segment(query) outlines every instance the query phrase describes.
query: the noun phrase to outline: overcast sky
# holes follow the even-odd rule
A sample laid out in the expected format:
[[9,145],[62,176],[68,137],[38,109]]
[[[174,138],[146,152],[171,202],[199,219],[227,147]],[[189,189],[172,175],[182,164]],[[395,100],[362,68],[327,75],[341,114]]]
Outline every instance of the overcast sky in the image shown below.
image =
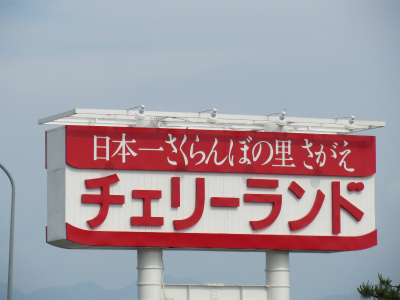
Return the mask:
[[[400,204],[399,150],[400,50],[400,1],[120,1],[0,1],[0,161],[12,174],[17,185],[14,270],[14,286],[24,292],[50,286],[67,285],[92,280],[106,288],[121,288],[136,280],[136,251],[72,250],[60,249],[45,243],[46,211],[46,172],[44,162],[44,134],[51,126],[38,126],[38,119],[76,108],[124,109],[143,104],[150,111],[195,112],[216,107],[219,113],[262,115],[286,110],[287,116],[325,118],[355,115],[357,120],[386,121],[387,127],[364,133],[377,136],[376,219],[379,246],[364,251],[324,254],[290,254],[291,299],[300,300],[335,294],[351,294],[362,281],[376,281],[378,272],[400,283]],[[205,282],[222,282],[226,284],[265,284],[265,258],[263,253],[251,253],[184,251],[164,251],[165,274],[179,278],[191,278]],[[7,275],[10,184],[5,174],[0,174],[0,282],[7,282]]]

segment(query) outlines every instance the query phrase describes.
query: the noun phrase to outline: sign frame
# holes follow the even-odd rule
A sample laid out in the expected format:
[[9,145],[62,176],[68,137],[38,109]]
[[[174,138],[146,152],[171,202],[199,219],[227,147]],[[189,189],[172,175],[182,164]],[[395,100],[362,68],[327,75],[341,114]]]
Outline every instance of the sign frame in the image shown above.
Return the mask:
[[[66,212],[67,208],[66,199],[68,193],[66,183],[70,171],[75,168],[67,165],[68,157],[68,140],[65,133],[65,127],[61,127],[48,131],[46,138],[47,157],[46,162],[48,170],[48,215],[47,242],[57,246],[67,248],[103,248],[112,249],[116,248],[135,249],[143,247],[177,248],[211,250],[265,251],[267,249],[275,249],[297,251],[345,251],[360,250],[377,245],[377,230],[373,229],[366,233],[358,236],[342,236],[338,235],[322,236],[310,236],[298,234],[294,235],[266,234],[220,234],[177,232],[173,233],[163,232],[131,232],[92,230],[85,230],[67,222]],[[249,175],[239,171],[238,175]],[[375,174],[375,161],[373,161],[373,169]],[[282,136],[287,134],[275,133]],[[128,172],[142,172],[140,170]],[[368,177],[374,176],[368,173]],[[372,221],[374,228],[374,217]]]

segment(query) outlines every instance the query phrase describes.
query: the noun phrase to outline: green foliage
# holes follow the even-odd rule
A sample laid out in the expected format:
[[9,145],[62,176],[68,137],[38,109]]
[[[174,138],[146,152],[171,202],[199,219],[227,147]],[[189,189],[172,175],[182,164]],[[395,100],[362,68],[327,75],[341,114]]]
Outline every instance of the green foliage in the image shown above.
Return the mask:
[[379,283],[374,285],[368,282],[366,284],[364,283],[357,288],[357,291],[360,293],[361,299],[367,299],[371,298],[375,299],[392,300],[400,300],[400,284],[396,286],[391,285],[392,280],[388,279],[384,279],[381,274],[378,274],[379,279]]

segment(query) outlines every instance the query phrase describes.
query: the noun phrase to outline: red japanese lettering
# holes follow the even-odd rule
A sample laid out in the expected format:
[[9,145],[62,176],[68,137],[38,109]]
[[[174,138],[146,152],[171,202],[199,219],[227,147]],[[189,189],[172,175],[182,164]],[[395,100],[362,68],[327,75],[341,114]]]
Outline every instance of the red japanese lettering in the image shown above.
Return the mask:
[[171,207],[175,208],[180,207],[180,177],[172,177],[171,180]]
[[239,207],[239,198],[229,197],[211,197],[211,206],[214,207]]
[[293,180],[288,188],[298,199],[301,199],[303,196],[305,192],[305,190],[299,185],[294,181]]
[[[272,209],[269,215],[265,218],[261,220],[255,221],[250,221],[251,227],[252,225],[253,230],[259,230],[267,227],[274,223],[278,217],[281,210],[282,204],[282,195],[278,194],[244,194],[244,202],[261,203],[272,203]],[[279,186],[278,180],[264,179],[247,179],[247,186],[250,187],[276,188]]]
[[352,216],[354,218],[359,221],[363,218],[364,213],[352,204],[342,196],[340,194],[340,182],[334,181],[332,184],[332,233],[337,234],[341,233],[341,218],[340,211],[342,207],[349,212]]
[[181,220],[174,220],[173,222],[175,230],[180,230],[188,228],[194,226],[201,218],[204,210],[205,200],[205,179],[203,178],[196,178],[196,200],[195,209],[193,213],[189,218]]
[[93,179],[89,179],[85,180],[85,184],[87,189],[98,188],[102,189],[100,195],[90,194],[82,194],[81,198],[81,202],[91,204],[100,204],[100,208],[99,212],[97,216],[91,220],[87,221],[87,222],[92,229],[97,227],[101,225],[107,217],[109,209],[110,204],[124,204],[124,195],[110,195],[110,185],[118,182],[119,180],[118,176],[115,174],[109,176]]
[[362,191],[364,188],[364,184],[361,182],[355,183],[357,182],[350,182],[349,184],[348,182],[347,189],[350,191]]
[[248,179],[247,182],[247,186],[250,187],[269,188],[276,188],[279,186],[279,182],[278,180],[266,179]]
[[155,217],[151,216],[151,199],[160,199],[162,194],[160,190],[132,190],[132,198],[137,199],[143,199],[143,216],[139,217],[131,217],[131,226],[164,226],[164,221],[163,217]]
[[[320,190],[318,190],[317,193],[315,201],[311,209],[306,216],[297,220],[288,222],[291,231],[295,231],[303,228],[307,226],[315,219],[319,212],[321,208],[324,201],[325,197],[324,193]],[[293,181],[290,185],[288,189],[295,195],[300,199],[302,198],[305,192],[297,183]]]

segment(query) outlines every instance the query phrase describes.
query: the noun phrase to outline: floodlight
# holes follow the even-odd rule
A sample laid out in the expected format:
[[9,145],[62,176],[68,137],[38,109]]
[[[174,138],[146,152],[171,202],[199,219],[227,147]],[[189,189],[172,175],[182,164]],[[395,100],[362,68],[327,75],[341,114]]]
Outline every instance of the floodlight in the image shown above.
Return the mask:
[[276,124],[279,126],[285,126],[287,124],[286,117],[286,113],[283,111],[282,110],[280,117],[278,118],[276,118]]
[[351,120],[346,121],[344,124],[344,125],[347,129],[351,130],[355,128],[355,116],[351,116],[350,119]]
[[217,120],[217,109],[213,108],[212,111],[212,113],[211,114],[207,116],[207,120],[211,123],[215,123]]
[[145,117],[145,113],[144,115],[145,110],[145,106],[143,105],[141,105],[139,110],[135,112],[135,118],[139,120],[143,120]]

